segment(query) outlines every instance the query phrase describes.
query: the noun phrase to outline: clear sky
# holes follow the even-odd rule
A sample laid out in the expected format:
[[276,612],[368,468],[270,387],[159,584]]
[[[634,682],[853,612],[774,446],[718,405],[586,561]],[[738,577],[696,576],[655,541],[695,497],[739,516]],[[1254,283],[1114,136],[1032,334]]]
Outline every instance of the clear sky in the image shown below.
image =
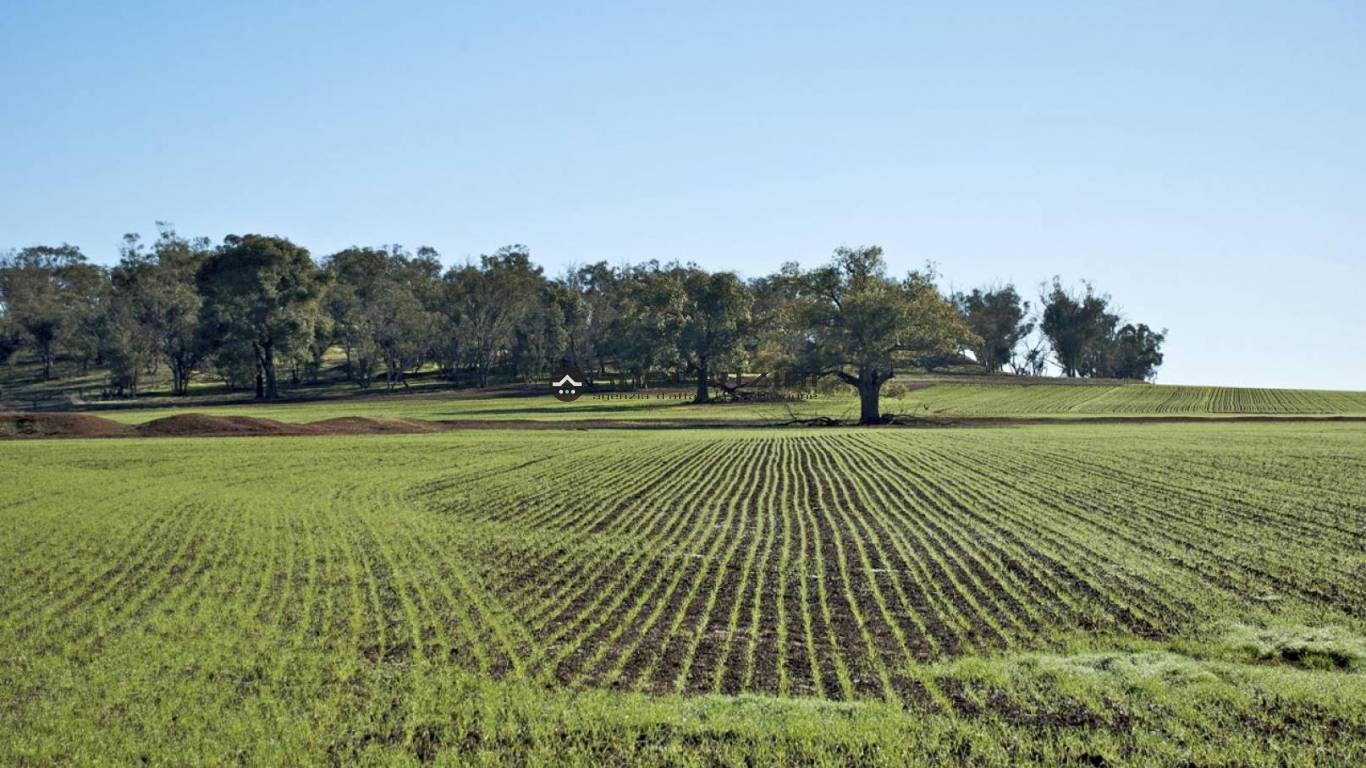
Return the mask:
[[814,265],[838,245],[881,244],[898,272],[934,260],[950,288],[1013,280],[1027,295],[1051,275],[1094,281],[1133,319],[1171,330],[1161,382],[1364,389],[1366,381],[1366,2],[788,3],[183,3],[4,0],[0,7],[0,249],[67,240],[103,264],[115,261],[120,235],[169,220],[186,236],[254,232],[289,236],[320,256],[351,244],[433,245],[453,264],[509,243],[525,243],[550,273],[585,261],[684,260],[755,276],[791,259]]

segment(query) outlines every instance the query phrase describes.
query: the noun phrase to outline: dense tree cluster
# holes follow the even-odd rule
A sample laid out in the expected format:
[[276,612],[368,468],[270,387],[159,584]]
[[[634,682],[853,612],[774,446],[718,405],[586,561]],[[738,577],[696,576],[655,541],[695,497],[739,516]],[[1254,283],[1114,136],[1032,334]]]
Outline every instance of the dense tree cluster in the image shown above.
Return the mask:
[[344,356],[343,372],[357,387],[403,387],[414,370],[429,370],[461,384],[484,387],[498,380],[534,381],[558,365],[572,362],[597,381],[642,387],[663,383],[691,386],[699,403],[721,393],[735,398],[754,385],[796,386],[829,377],[858,391],[863,421],[877,421],[879,391],[898,371],[974,362],[989,372],[1042,373],[1052,364],[1065,375],[1150,379],[1161,363],[1164,332],[1122,321],[1105,295],[1067,290],[1055,277],[1035,308],[1010,285],[945,296],[932,269],[891,276],[879,248],[840,248],[826,265],[807,270],[790,263],[774,274],[746,280],[731,272],[709,272],[691,264],[649,262],[616,268],[600,261],[548,278],[522,245],[509,246],[466,265],[444,269],[434,249],[351,247],[315,262],[308,251],[281,237],[230,235],[220,244],[182,237],[161,223],[154,243],[126,235],[118,264],[109,269],[90,263],[73,245],[28,247],[0,258],[0,365],[25,349],[48,379],[59,356],[82,368],[107,368],[112,394],[136,394],[148,376],[166,366],[175,394],[187,393],[193,374],[211,375],[270,400],[287,387],[316,378],[330,349]]
[[1065,376],[1086,376],[1143,379],[1152,379],[1163,360],[1161,346],[1165,339],[1165,332],[1155,332],[1145,324],[1126,324],[1121,327],[1119,315],[1110,311],[1110,297],[1096,293],[1090,284],[1086,284],[1080,293],[1067,290],[1055,277],[1043,300],[1044,305],[1040,327],[1055,356],[1056,363]]

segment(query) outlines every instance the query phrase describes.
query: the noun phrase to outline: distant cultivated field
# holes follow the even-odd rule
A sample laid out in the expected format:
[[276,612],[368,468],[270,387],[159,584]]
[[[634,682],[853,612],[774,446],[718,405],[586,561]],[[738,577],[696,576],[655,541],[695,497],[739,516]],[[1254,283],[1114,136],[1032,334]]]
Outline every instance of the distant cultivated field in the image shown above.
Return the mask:
[[[684,421],[738,423],[775,423],[819,416],[841,419],[858,419],[858,401],[840,392],[793,403],[746,403],[691,405],[691,391],[648,390],[639,392],[584,396],[570,405],[538,394],[459,392],[368,393],[364,396],[341,396],[309,402],[261,404],[248,401],[231,405],[179,404],[173,399],[161,398],[157,407],[128,408],[126,403],[110,403],[90,409],[99,414],[126,423],[135,424],[170,415],[192,412],[256,416],[288,422],[302,422],[341,417],[404,418],[493,421],[518,420],[555,421],[597,419],[640,421]],[[1069,383],[1049,379],[1032,383],[945,383],[940,379],[905,381],[909,390],[883,398],[883,412],[912,416],[1081,419],[1094,417],[1235,416],[1366,416],[1366,392],[1231,388],[1128,384]]]
[[1073,415],[1084,416],[1137,415],[1291,415],[1366,414],[1366,392],[1183,386],[1139,384],[1101,385],[1036,384],[1029,385],[991,384],[942,384],[912,393],[906,398],[931,411],[962,415],[999,416]]
[[1038,763],[1352,764],[1366,755],[1366,426],[1351,424],[1202,424],[937,430],[493,431],[414,436],[0,442],[0,763],[180,761],[201,754],[216,762],[313,763],[500,759],[608,763]]

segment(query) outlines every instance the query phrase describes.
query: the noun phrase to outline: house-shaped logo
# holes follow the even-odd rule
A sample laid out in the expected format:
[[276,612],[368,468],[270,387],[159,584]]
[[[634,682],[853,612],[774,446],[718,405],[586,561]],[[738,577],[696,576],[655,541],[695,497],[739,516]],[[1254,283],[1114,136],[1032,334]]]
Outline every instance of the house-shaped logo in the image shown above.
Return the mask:
[[572,402],[578,398],[585,388],[586,380],[582,372],[571,366],[561,366],[552,373],[550,385],[552,395],[561,402]]

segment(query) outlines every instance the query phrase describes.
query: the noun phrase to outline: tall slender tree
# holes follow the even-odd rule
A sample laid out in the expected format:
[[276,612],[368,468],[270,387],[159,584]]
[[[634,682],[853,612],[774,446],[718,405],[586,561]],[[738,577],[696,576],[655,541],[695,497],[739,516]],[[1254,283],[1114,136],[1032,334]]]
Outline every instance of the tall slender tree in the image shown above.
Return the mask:
[[1022,301],[1013,284],[998,288],[975,289],[968,293],[957,293],[953,300],[966,319],[968,326],[981,341],[971,347],[978,362],[990,373],[998,372],[1011,361],[1015,349],[1033,330],[1033,323],[1026,319],[1031,305]]
[[473,366],[479,387],[487,387],[493,367],[510,349],[518,322],[537,300],[542,279],[542,269],[530,263],[529,250],[523,245],[514,245],[502,248],[493,255],[482,256],[479,265],[450,270],[445,277],[448,301],[453,304],[451,315],[455,320],[455,331],[463,337],[466,357]]
[[742,357],[744,341],[751,331],[753,297],[748,288],[733,272],[708,273],[694,266],[682,271],[684,302],[678,336],[678,348],[688,369],[692,371],[695,381],[694,403],[710,402],[709,389],[712,375]]
[[1068,378],[1087,374],[1088,356],[1093,357],[1103,349],[1108,335],[1116,324],[1117,317],[1108,311],[1110,297],[1097,294],[1089,283],[1084,284],[1084,292],[1078,293],[1065,288],[1056,276],[1042,301],[1043,311],[1040,327],[1047,339],[1059,366]]
[[129,365],[135,359],[149,360],[153,369],[159,359],[165,362],[172,376],[172,392],[176,395],[186,395],[191,377],[205,350],[199,331],[199,312],[202,302],[195,283],[197,271],[211,248],[206,238],[191,240],[180,237],[171,225],[158,221],[159,236],[149,251],[143,248],[141,238],[135,234],[126,235],[120,263],[110,272],[115,294],[111,302],[111,332],[116,338],[110,340],[111,354],[121,359],[121,378],[127,379],[132,373]]

